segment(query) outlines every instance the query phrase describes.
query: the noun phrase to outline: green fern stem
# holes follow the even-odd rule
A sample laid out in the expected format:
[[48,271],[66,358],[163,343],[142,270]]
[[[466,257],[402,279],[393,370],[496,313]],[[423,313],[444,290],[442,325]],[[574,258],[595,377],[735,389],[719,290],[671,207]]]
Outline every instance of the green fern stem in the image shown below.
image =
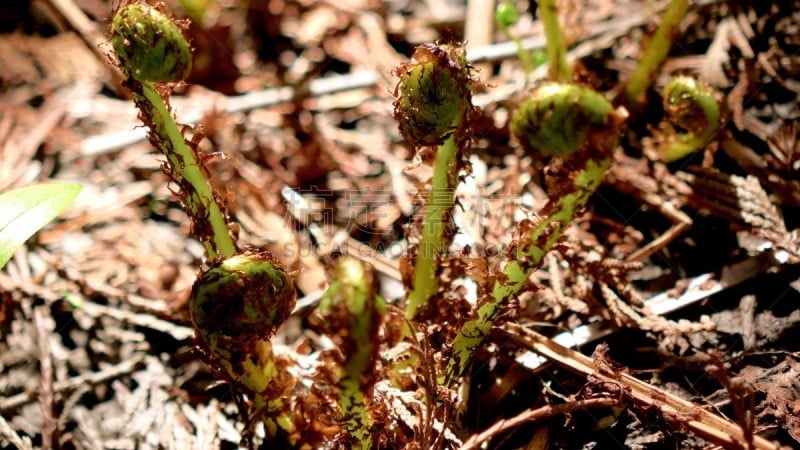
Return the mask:
[[110,28],[112,43],[120,69],[127,77],[125,84],[131,91],[143,122],[150,130],[149,138],[152,144],[164,154],[167,159],[165,171],[180,188],[180,192],[193,226],[193,233],[204,245],[208,259],[212,261],[235,255],[237,250],[234,240],[230,234],[225,213],[217,200],[194,150],[187,144],[174,119],[165,99],[169,91],[168,87],[163,87],[164,98],[155,84],[180,82],[191,73],[192,58],[191,51],[179,25],[168,15],[158,9],[143,2],[130,1],[122,5],[115,11]]
[[433,176],[431,181],[430,196],[423,223],[413,275],[413,288],[409,294],[406,313],[408,319],[414,319],[421,308],[425,306],[430,298],[438,293],[438,269],[440,256],[446,251],[447,241],[444,237],[445,228],[447,224],[444,215],[453,209],[457,180],[456,166],[459,149],[455,135],[451,135],[437,150]]
[[494,18],[496,28],[502,33],[505,38],[514,43],[517,51],[517,55],[524,73],[527,75],[533,72],[536,67],[536,64],[532,57],[530,52],[524,48],[520,39],[512,34],[509,28],[518,22],[518,12],[516,2],[506,0],[499,3],[496,8]]
[[572,73],[566,58],[567,50],[566,41],[564,37],[558,17],[558,8],[556,4],[556,0],[540,0],[538,6],[540,16],[544,29],[546,41],[546,52],[550,76],[551,81],[567,83],[572,81]]
[[187,144],[168,108],[156,89],[151,82],[141,82],[131,79],[126,83],[133,93],[135,102],[142,114],[144,121],[151,126],[150,140],[164,155],[169,163],[168,172],[183,194],[193,223],[193,233],[203,244],[209,261],[229,257],[237,253],[236,245],[230,233],[227,219],[215,197],[214,193],[194,152]]
[[584,166],[574,174],[571,191],[548,203],[542,212],[542,217],[519,243],[513,259],[506,264],[494,283],[491,294],[484,302],[478,305],[473,318],[463,325],[453,341],[453,354],[447,369],[447,378],[453,379],[464,374],[474,349],[480,345],[507,305],[525,286],[530,275],[541,266],[544,257],[552,248],[588,201],[600,183],[611,162],[610,156],[587,160]]
[[665,11],[660,24],[647,46],[642,52],[642,57],[633,74],[625,86],[625,104],[633,111],[639,110],[645,103],[645,92],[653,83],[657,76],[657,72],[665,61],[671,47],[672,42],[678,34],[681,21],[687,14],[689,7],[689,0],[672,0]]
[[415,319],[431,298],[438,292],[439,265],[441,257],[447,249],[450,235],[446,234],[447,214],[453,209],[460,154],[468,147],[470,138],[467,123],[472,110],[471,97],[471,73],[463,45],[456,43],[421,44],[415,51],[412,62],[400,65],[394,72],[400,79],[395,90],[394,117],[404,138],[415,147],[428,147],[437,146],[428,204],[423,221],[406,308],[406,318]]
[[208,263],[194,282],[189,304],[199,346],[211,367],[235,387],[240,399],[246,399],[250,417],[264,422],[267,436],[273,444],[294,447],[300,443],[305,419],[294,411],[297,403],[294,391],[297,380],[290,370],[297,364],[290,356],[275,353],[270,339],[295,307],[296,294],[293,279],[268,251],[250,248],[240,251],[230,231],[224,206],[215,194],[201,157],[185,140],[166,101],[171,85],[185,79],[191,71],[191,51],[178,23],[159,9],[140,0],[125,1],[115,12],[110,30],[114,49],[120,69],[126,76],[125,84],[131,91],[142,120],[149,129],[149,141],[167,157],[162,169],[177,186],[186,211],[192,222],[192,235],[203,243]]
[[379,352],[379,334],[381,319],[385,312],[385,303],[376,293],[374,268],[352,257],[342,257],[336,261],[332,275],[331,285],[321,300],[320,305],[325,330],[336,344],[340,352],[335,358],[340,368],[331,383],[338,394],[342,427],[352,449],[367,450],[373,449],[373,419],[370,413],[370,409],[375,381],[375,366]]
[[467,368],[474,350],[480,344],[511,301],[524,289],[531,274],[541,266],[544,256],[551,250],[587,203],[611,164],[613,152],[617,145],[619,132],[627,115],[623,109],[617,110],[600,94],[588,88],[562,83],[545,83],[537,89],[524,101],[513,115],[510,128],[526,151],[540,158],[549,157],[561,158],[563,163],[555,165],[560,170],[550,200],[543,209],[539,220],[522,222],[519,226],[519,240],[495,279],[490,296],[480,300],[470,319],[463,324],[453,341],[452,356],[449,361],[442,381],[448,383],[463,375]]

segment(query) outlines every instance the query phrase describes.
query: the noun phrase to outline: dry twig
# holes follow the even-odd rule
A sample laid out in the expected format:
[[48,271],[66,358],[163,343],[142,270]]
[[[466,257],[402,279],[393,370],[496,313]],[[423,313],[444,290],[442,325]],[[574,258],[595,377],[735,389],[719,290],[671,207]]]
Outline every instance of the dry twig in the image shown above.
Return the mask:
[[[576,373],[586,376],[591,376],[602,382],[622,384],[624,398],[641,407],[654,408],[659,411],[665,420],[677,422],[701,436],[726,448],[741,448],[745,441],[745,434],[740,426],[687,401],[624,373],[618,371],[604,370],[588,357],[574,350],[562,346],[540,334],[513,323],[506,323],[502,330],[506,335],[524,347]],[[754,435],[750,444],[750,448],[761,450],[781,450],[781,446],[760,436]]]

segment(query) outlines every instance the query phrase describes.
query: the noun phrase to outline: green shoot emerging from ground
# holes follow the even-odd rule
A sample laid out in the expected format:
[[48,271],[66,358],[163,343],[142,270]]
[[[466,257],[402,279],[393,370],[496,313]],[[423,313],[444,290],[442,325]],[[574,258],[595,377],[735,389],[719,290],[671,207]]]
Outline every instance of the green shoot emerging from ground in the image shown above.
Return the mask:
[[678,35],[680,24],[688,11],[689,5],[688,0],[672,0],[664,14],[660,25],[646,47],[642,52],[642,57],[632,76],[625,86],[624,95],[624,104],[633,111],[637,111],[645,105],[645,94],[647,90],[654,82],[658,72],[668,55],[674,37]]
[[567,45],[559,21],[556,0],[540,0],[538,3],[539,15],[544,27],[546,42],[546,52],[549,68],[550,80],[562,83],[568,83],[572,81],[572,73],[566,57],[567,51]]
[[472,110],[470,85],[471,81],[470,68],[466,60],[466,53],[462,45],[453,43],[436,45],[426,44],[418,47],[413,56],[414,62],[402,65],[394,71],[400,79],[395,91],[396,97],[394,115],[404,138],[415,147],[428,146],[437,146],[434,170],[426,212],[423,220],[421,237],[416,256],[411,290],[408,296],[406,312],[409,319],[414,319],[439,289],[439,261],[451,241],[445,230],[448,218],[453,206],[461,153],[469,146],[468,119]]
[[531,73],[535,69],[536,64],[529,51],[524,48],[520,39],[512,34],[509,27],[517,23],[519,17],[516,2],[508,1],[502,1],[497,5],[494,16],[496,28],[501,32],[506,39],[513,42],[517,50],[517,55],[523,70],[526,75]]
[[292,279],[268,252],[254,249],[239,252],[230,229],[225,210],[209,182],[202,158],[185,140],[166,102],[170,89],[169,83],[181,82],[191,70],[191,52],[181,29],[169,15],[143,2],[129,2],[116,9],[111,26],[112,42],[120,68],[126,77],[125,84],[131,91],[142,120],[150,130],[149,141],[167,157],[164,170],[179,188],[179,193],[192,223],[192,233],[205,247],[209,267],[202,271],[193,285],[190,307],[199,343],[213,368],[250,398],[253,416],[263,420],[269,437],[296,444],[298,438],[290,393],[297,381],[285,370],[294,364],[291,359],[273,354],[270,339],[294,307],[296,295]]
[[169,164],[167,171],[179,187],[193,225],[193,233],[205,246],[209,260],[236,255],[236,246],[229,232],[224,210],[215,197],[198,157],[184,139],[160,91],[166,96],[169,88],[157,89],[157,83],[181,82],[191,71],[191,52],[179,26],[168,16],[157,9],[144,3],[130,3],[119,8],[115,13],[111,27],[112,44],[122,71],[127,77],[125,84],[131,91],[143,121],[150,129],[149,141],[164,154]]
[[674,161],[701,149],[712,140],[720,125],[720,112],[718,104],[713,92],[709,87],[689,77],[677,77],[669,82],[664,90],[664,98],[663,102],[667,120],[670,128],[675,127],[685,130],[685,133],[675,133],[672,129],[658,137],[662,140],[658,147],[658,153],[665,161]]
[[556,156],[563,159],[557,178],[561,180],[551,193],[551,201],[546,205],[538,219],[521,223],[519,227],[519,240],[497,277],[489,297],[479,302],[473,317],[462,326],[453,343],[453,354],[448,365],[447,375],[451,380],[464,374],[474,350],[483,340],[509,302],[524,288],[531,273],[541,266],[543,258],[573,221],[602,181],[605,171],[609,168],[620,131],[626,117],[624,110],[617,110],[601,95],[590,89],[567,84],[546,83],[534,92],[512,116],[511,130],[526,150],[542,157]]
[[338,395],[342,427],[351,449],[368,450],[372,448],[372,428],[373,422],[370,412],[373,388],[376,381],[376,363],[380,346],[379,333],[382,317],[386,313],[384,302],[376,295],[375,276],[373,268],[353,257],[342,257],[336,261],[333,269],[331,285],[322,298],[320,305],[324,329],[337,345],[339,352],[334,359],[338,368],[334,370],[332,383]]

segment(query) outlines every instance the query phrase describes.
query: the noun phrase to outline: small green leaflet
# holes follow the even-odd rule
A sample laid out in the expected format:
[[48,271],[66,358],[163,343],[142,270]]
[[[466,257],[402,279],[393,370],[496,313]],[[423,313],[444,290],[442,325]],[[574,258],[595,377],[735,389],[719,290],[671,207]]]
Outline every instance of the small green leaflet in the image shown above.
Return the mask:
[[19,188],[0,194],[0,270],[4,267],[17,249],[29,238],[71,205],[81,190],[82,185],[71,183],[47,183]]

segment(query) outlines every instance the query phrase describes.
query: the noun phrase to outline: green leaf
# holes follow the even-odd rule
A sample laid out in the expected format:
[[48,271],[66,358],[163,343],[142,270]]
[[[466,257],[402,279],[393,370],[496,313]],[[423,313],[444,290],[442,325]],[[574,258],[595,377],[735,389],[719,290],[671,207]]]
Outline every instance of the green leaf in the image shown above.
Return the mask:
[[72,204],[82,188],[80,184],[68,183],[52,183],[35,185],[16,189],[0,195],[0,269],[2,269],[18,248],[29,238]]

